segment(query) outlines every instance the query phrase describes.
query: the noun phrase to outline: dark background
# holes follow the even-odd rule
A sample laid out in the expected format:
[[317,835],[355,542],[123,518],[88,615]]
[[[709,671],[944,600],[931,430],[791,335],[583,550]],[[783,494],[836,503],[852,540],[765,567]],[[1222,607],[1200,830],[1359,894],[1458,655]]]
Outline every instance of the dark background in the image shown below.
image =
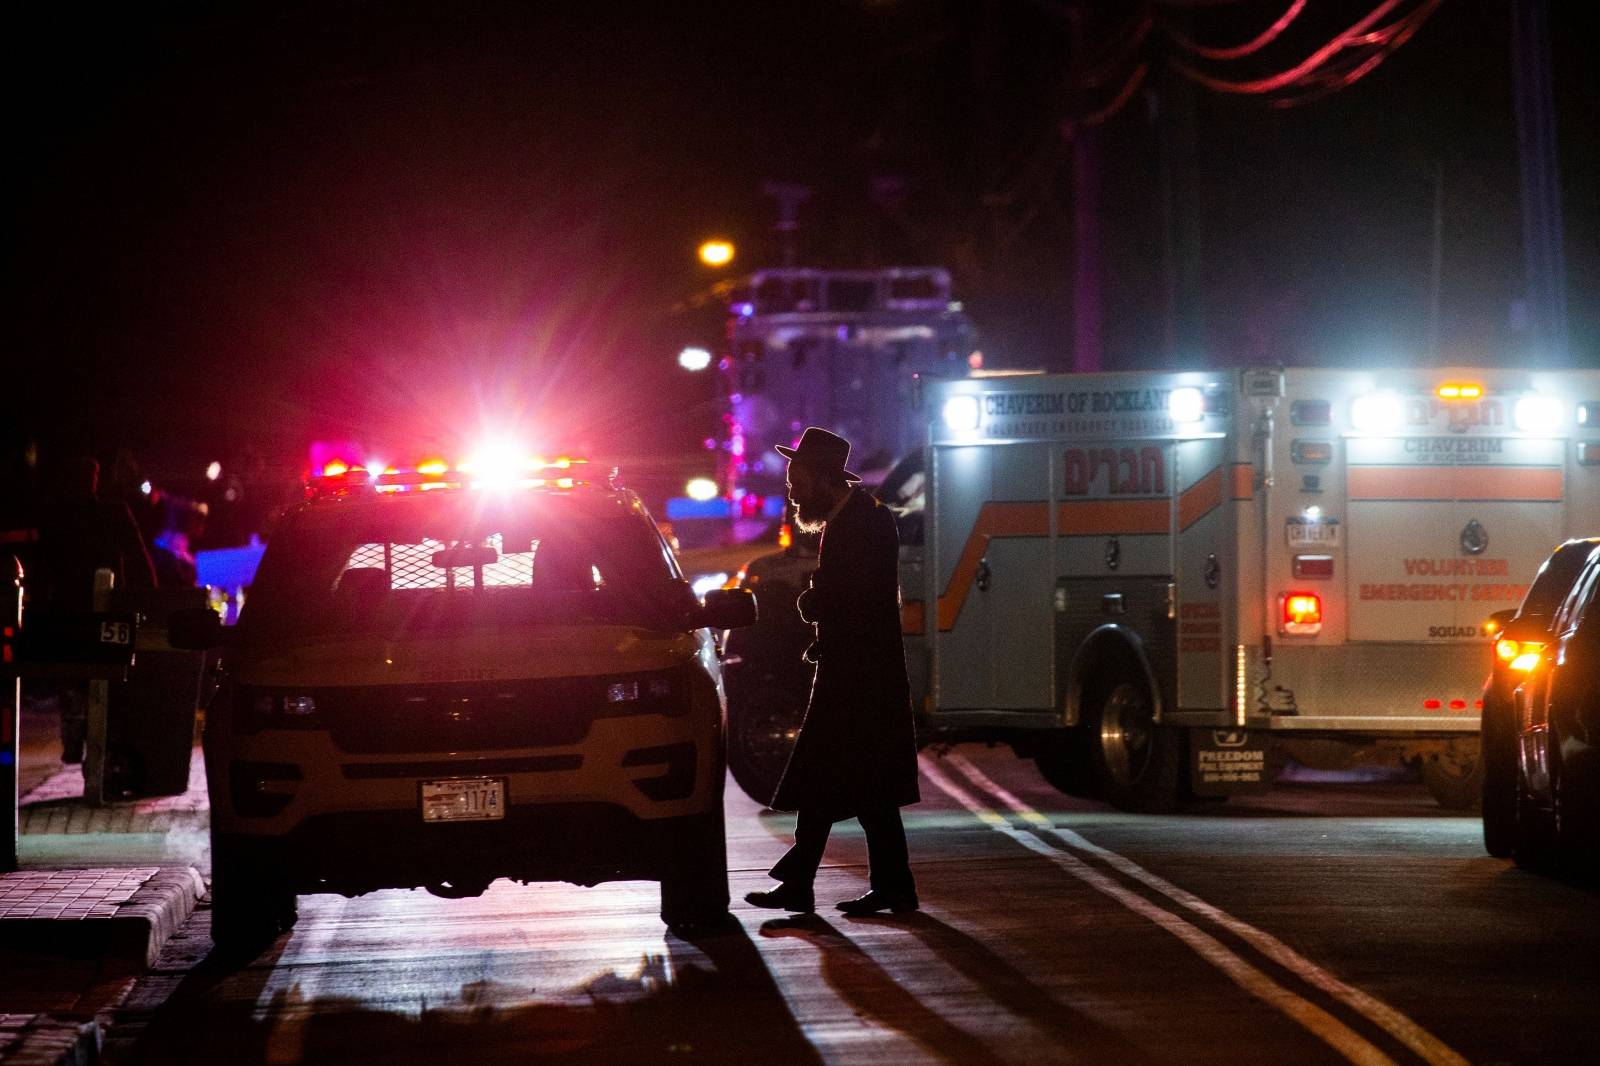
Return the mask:
[[[130,447],[152,467],[187,476],[252,446],[276,462],[303,463],[308,440],[348,435],[400,449],[517,422],[555,451],[569,441],[623,455],[694,446],[711,426],[704,382],[676,369],[672,355],[698,325],[666,312],[715,278],[693,260],[696,243],[715,233],[738,243],[742,270],[776,260],[767,178],[813,186],[802,213],[801,262],[833,266],[937,262],[951,266],[992,365],[1070,367],[1072,168],[1062,120],[1092,104],[1072,92],[1073,35],[1062,5],[1037,1],[837,0],[802,4],[417,4],[411,3],[52,5],[12,11],[7,52],[13,172],[6,445],[36,440],[45,453]],[[1148,47],[1151,78],[1099,132],[1105,364],[1110,368],[1255,361],[1323,364],[1425,361],[1435,179],[1443,178],[1441,361],[1484,365],[1539,359],[1512,316],[1524,288],[1507,3],[1447,0],[1412,40],[1351,88],[1289,110],[1190,89],[1164,66],[1159,36]],[[1574,363],[1597,363],[1595,86],[1572,4],[1556,4],[1552,24]],[[1247,1],[1179,12],[1199,39],[1225,44],[1249,38],[1288,5]],[[1320,3],[1250,74],[1278,70],[1372,5]],[[1086,5],[1085,40],[1109,40],[1134,5]],[[1172,306],[1163,282],[1175,269],[1191,279]]]

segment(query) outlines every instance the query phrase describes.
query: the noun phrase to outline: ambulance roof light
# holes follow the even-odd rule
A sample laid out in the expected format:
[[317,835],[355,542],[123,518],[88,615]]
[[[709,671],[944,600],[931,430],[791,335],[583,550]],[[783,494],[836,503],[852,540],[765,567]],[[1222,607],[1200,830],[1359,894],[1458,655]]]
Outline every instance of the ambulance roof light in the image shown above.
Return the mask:
[[1449,400],[1474,400],[1482,398],[1484,391],[1481,384],[1472,382],[1446,382],[1437,387],[1436,394],[1440,399]]
[[1205,400],[1201,389],[1194,387],[1181,387],[1172,390],[1168,398],[1168,414],[1175,422],[1188,423],[1203,421],[1205,414]]
[[1351,421],[1357,431],[1372,433],[1386,433],[1398,430],[1404,422],[1404,405],[1400,396],[1394,392],[1382,391],[1359,396],[1352,402]]
[[1555,398],[1543,395],[1529,394],[1518,399],[1513,409],[1513,422],[1516,428],[1523,431],[1556,429],[1560,420],[1561,405]]
[[942,408],[942,417],[947,427],[955,432],[971,432],[978,429],[980,422],[980,410],[978,397],[970,394],[958,394],[948,398]]

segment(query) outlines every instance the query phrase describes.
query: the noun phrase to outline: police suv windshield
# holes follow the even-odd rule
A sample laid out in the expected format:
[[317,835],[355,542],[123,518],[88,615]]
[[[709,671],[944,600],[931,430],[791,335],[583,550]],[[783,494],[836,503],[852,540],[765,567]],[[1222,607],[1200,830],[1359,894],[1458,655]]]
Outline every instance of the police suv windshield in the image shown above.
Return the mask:
[[388,635],[522,624],[620,624],[679,629],[694,599],[657,532],[644,513],[621,499],[534,495],[499,497],[479,493],[419,494],[412,498],[332,502],[307,508],[272,539],[241,619],[242,636],[339,633]]

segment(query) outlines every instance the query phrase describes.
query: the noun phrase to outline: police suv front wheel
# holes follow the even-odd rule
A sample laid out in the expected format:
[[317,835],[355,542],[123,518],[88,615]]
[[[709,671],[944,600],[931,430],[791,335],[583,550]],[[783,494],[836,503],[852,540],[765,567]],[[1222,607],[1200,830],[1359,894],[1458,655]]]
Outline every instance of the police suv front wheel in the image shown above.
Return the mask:
[[1095,776],[1101,795],[1119,809],[1145,813],[1167,812],[1178,808],[1182,783],[1184,740],[1181,731],[1160,725],[1154,718],[1154,703],[1146,681],[1128,666],[1102,672],[1086,692],[1087,725],[1092,751]]
[[670,835],[660,882],[661,918],[670,930],[682,933],[709,931],[729,922],[729,895],[724,820],[722,812],[692,820],[674,830]]
[[297,898],[292,889],[282,884],[269,864],[261,862],[248,846],[212,835],[211,931],[213,943],[219,951],[227,954],[254,953],[268,944],[280,933],[292,928],[298,917]]

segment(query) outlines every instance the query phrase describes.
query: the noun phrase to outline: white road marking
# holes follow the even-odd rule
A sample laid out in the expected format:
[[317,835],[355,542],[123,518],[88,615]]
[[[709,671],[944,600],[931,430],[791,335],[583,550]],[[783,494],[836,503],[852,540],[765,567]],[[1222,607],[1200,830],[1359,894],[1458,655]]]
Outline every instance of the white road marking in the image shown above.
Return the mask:
[[1026,821],[1074,848],[1097,857],[1114,868],[1234,933],[1261,953],[1369,1019],[1433,1066],[1465,1066],[1469,1061],[1400,1011],[1335,977],[1271,935],[1227,913],[1119,855],[1093,843],[1072,830],[1060,827],[992,780],[963,756],[953,753],[948,756],[951,763],[977,787],[988,791]]
[[1246,991],[1306,1029],[1349,1060],[1362,1066],[1396,1066],[1389,1056],[1322,1008],[1288,990],[1195,925],[1121,885],[1072,854],[1049,843],[1030,831],[1013,826],[1004,816],[988,808],[924,757],[920,761],[923,775],[989,827],[1010,837],[1021,845],[1051,860],[1063,870],[1174,936]]

